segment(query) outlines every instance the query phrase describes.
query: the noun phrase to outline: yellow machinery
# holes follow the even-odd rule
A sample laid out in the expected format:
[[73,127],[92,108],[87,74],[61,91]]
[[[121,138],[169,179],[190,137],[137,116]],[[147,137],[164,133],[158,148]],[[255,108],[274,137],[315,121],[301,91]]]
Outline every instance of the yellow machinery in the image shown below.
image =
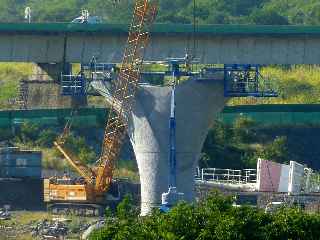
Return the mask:
[[113,95],[113,101],[111,105],[109,114],[105,130],[101,154],[96,166],[92,168],[83,164],[70,152],[66,149],[65,144],[71,126],[67,124],[62,134],[54,144],[69,163],[77,172],[82,178],[78,181],[65,177],[61,179],[57,179],[53,178],[44,180],[44,201],[48,203],[48,207],[54,212],[68,210],[79,211],[83,214],[83,211],[92,210],[95,215],[99,213],[100,207],[105,201],[105,195],[111,185],[115,165],[126,130],[127,125],[139,78],[144,56],[144,52],[149,40],[150,34],[150,28],[156,16],[156,2],[151,2],[148,0],[136,0],[135,4],[133,17],[130,28],[127,43],[124,54],[123,59]]

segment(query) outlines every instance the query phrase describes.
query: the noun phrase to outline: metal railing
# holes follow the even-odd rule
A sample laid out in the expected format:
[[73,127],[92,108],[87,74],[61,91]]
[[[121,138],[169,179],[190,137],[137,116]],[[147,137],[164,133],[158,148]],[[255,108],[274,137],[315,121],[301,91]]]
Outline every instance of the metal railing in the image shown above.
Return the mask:
[[197,171],[195,176],[196,180],[199,180],[209,182],[229,183],[232,184],[243,184],[256,183],[256,175],[257,177],[256,169],[249,169],[237,170],[231,169],[209,168],[205,168],[201,169],[197,168]]

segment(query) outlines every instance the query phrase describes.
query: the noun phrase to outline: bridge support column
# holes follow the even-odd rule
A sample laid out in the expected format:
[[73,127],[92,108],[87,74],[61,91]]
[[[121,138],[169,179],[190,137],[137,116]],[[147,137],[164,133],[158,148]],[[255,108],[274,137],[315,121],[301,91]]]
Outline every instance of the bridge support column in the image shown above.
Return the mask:
[[[170,109],[171,87],[143,86],[137,95],[134,109],[129,129],[129,136],[131,140],[138,164],[141,184],[141,215],[146,215],[155,207],[161,203],[161,194],[167,191],[168,186],[169,168],[168,160],[169,158],[169,119]],[[186,202],[194,200],[194,176],[203,144],[206,138],[208,130],[217,114],[222,110],[227,100],[224,98],[223,81],[219,80],[213,80],[204,82],[193,80],[189,80],[177,86],[176,91],[176,116],[177,126],[176,130],[177,146],[177,183],[178,191],[184,193]]]
[[[170,109],[171,87],[162,87],[141,85],[138,90],[129,123],[128,133],[134,150],[138,165],[141,185],[141,215],[146,215],[151,212],[152,208],[161,205],[161,194],[168,191],[169,163],[169,123]],[[224,96],[223,80],[199,81],[192,79],[176,86],[176,120],[177,125],[176,129],[177,151],[177,185],[179,192],[184,192],[186,201],[192,201],[194,198],[194,190],[195,186],[194,177],[200,154],[210,126],[217,115],[223,108],[227,100]],[[106,86],[100,83],[93,85],[111,103],[112,97]]]
[[72,65],[69,63],[64,63],[66,64],[60,63],[36,63],[33,68],[33,74],[30,79],[31,80],[32,80],[53,81],[58,83],[60,80],[61,73],[64,72],[65,74],[69,74],[72,70]]
[[28,108],[47,107],[64,107],[87,106],[87,100],[86,96],[77,97],[73,97],[61,96],[61,92],[60,79],[61,73],[70,74],[72,71],[72,65],[69,63],[36,63],[33,67],[33,73],[28,80],[24,81],[28,87],[27,100],[27,104],[26,104]]

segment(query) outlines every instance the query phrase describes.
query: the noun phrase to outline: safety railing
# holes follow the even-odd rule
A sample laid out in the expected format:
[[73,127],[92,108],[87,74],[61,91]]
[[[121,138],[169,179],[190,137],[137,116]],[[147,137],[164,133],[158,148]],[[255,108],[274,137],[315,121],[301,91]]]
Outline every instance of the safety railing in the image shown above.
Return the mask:
[[205,168],[201,169],[197,168],[197,171],[195,176],[196,180],[199,180],[209,182],[229,183],[232,184],[243,184],[256,183],[256,178],[257,174],[256,169],[247,169],[239,170],[231,169],[209,168]]

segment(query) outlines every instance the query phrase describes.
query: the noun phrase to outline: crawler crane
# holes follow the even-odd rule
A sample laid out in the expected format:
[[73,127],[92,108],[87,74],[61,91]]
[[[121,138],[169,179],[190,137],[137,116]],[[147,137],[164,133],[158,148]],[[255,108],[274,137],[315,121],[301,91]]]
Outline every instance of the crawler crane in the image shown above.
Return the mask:
[[63,133],[54,144],[63,155],[68,162],[82,178],[78,181],[69,178],[57,179],[45,179],[44,184],[44,201],[48,203],[48,208],[54,212],[64,211],[66,210],[81,214],[90,211],[95,215],[100,214],[105,201],[106,192],[109,190],[112,182],[115,165],[126,130],[130,113],[139,79],[144,56],[144,52],[149,40],[151,27],[156,15],[157,6],[156,1],[142,0],[136,0],[135,4],[133,17],[130,28],[127,42],[120,70],[115,84],[116,86],[113,92],[113,100],[110,108],[104,135],[101,154],[99,159],[94,167],[90,167],[84,164],[78,159],[66,148],[65,143],[70,131],[70,124],[66,125]]

